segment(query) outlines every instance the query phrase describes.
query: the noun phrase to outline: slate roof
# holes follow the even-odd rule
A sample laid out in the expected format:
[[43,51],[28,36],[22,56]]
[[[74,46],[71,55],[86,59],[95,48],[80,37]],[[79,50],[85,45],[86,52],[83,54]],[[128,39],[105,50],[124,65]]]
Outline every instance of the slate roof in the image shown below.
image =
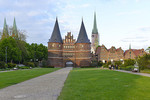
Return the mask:
[[57,17],[56,20],[54,28],[50,39],[49,38],[49,42],[52,42],[63,43],[62,38],[60,32],[59,25],[58,24]]
[[79,33],[78,38],[76,42],[77,43],[90,43],[90,39],[89,41],[85,28],[83,21],[82,19],[82,21]]

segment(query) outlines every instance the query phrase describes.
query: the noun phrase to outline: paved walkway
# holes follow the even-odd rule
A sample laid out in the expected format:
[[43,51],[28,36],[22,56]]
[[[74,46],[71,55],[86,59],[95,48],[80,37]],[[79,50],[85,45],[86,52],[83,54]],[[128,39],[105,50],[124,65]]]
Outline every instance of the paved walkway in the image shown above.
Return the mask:
[[66,79],[69,73],[72,68],[70,67],[66,67],[68,68],[63,68],[54,72],[41,76],[26,81],[15,85],[10,86],[0,90],[0,100],[56,100],[60,93]]
[[133,72],[129,71],[121,70],[115,70],[117,71],[129,73],[139,75],[150,77],[150,74],[144,73]]

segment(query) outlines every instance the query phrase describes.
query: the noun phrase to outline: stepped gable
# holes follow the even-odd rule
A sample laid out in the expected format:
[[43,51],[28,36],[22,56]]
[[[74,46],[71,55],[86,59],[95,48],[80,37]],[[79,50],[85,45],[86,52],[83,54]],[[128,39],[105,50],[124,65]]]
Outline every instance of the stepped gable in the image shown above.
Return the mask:
[[56,20],[54,28],[50,39],[49,38],[49,42],[52,42],[63,43],[62,38],[61,36],[59,27],[57,17]]
[[80,30],[76,44],[77,43],[90,43],[90,40],[88,38],[85,27],[83,21],[82,19],[82,21]]

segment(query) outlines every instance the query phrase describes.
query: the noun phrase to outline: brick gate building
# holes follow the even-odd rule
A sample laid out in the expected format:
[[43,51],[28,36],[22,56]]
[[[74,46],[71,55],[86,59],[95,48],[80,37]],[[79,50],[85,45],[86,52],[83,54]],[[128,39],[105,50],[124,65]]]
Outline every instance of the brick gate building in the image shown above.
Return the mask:
[[73,37],[73,35],[71,35],[71,32],[68,32],[66,37],[65,35],[65,39],[62,39],[61,34],[60,32],[57,17],[56,20],[54,28],[50,40],[49,38],[48,47],[48,64],[49,66],[60,67],[64,67],[68,64],[72,65],[73,67],[90,66],[91,62],[91,44],[89,39],[88,38],[84,24],[82,19],[82,21],[81,26],[77,40],[77,42]]

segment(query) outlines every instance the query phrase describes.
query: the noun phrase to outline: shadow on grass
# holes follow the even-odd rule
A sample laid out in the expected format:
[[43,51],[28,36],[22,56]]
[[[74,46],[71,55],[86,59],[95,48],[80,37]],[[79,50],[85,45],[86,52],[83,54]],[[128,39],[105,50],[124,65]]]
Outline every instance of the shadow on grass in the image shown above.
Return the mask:
[[96,69],[75,69],[71,71],[66,81],[62,91],[58,99],[59,100],[149,100],[150,96],[149,97],[150,89],[150,85],[149,87],[150,82],[150,78],[137,75],[130,74],[126,73],[119,72],[107,70],[102,70],[98,69],[94,68]]

